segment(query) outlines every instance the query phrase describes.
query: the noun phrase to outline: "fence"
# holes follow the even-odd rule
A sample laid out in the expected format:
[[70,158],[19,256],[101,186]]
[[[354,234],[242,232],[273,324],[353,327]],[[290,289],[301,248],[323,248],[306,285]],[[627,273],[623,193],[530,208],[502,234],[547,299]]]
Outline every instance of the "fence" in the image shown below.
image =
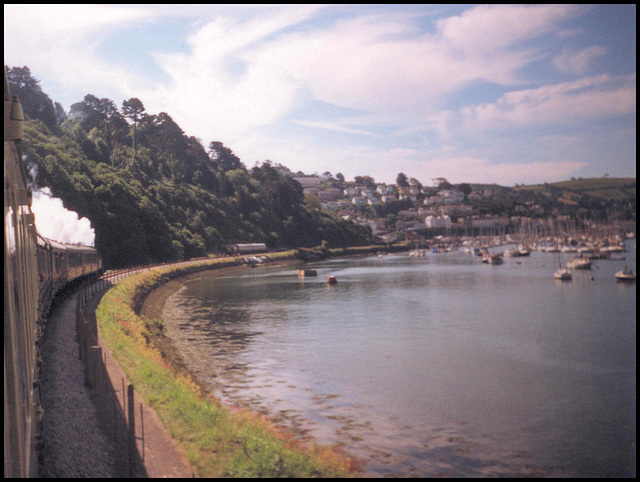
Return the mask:
[[127,467],[123,476],[136,477],[146,477],[145,464],[144,414],[141,402],[138,410],[136,410],[134,387],[121,377],[120,384],[110,376],[107,367],[115,363],[108,351],[99,344],[96,318],[91,309],[84,310],[94,294],[111,286],[114,280],[110,279],[101,279],[96,282],[83,285],[77,292],[76,327],[79,350],[79,358],[84,361],[85,377],[85,384],[90,390],[90,395],[95,406],[101,427],[111,440],[119,465]]

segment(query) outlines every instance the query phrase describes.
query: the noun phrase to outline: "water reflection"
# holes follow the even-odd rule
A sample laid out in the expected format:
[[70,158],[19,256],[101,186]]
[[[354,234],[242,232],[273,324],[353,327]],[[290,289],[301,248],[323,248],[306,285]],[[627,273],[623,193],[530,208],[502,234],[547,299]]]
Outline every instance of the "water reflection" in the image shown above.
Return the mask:
[[[342,443],[366,461],[371,475],[464,476],[532,476],[628,475],[635,470],[635,285],[620,287],[613,279],[616,262],[600,262],[592,274],[575,273],[572,283],[557,283],[551,278],[555,265],[545,253],[533,253],[529,259],[497,266],[480,265],[474,258],[455,253],[413,259],[406,256],[340,260],[313,265],[318,278],[298,279],[296,269],[267,267],[190,282],[167,300],[168,333],[177,343],[187,362],[226,402],[254,407],[323,443]],[[339,284],[327,287],[326,276],[335,274]]]

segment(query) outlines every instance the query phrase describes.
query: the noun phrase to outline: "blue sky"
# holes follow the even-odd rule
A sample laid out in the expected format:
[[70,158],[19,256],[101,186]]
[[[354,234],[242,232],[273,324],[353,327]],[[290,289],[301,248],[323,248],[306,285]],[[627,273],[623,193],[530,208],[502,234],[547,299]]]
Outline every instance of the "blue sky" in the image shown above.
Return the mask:
[[227,5],[144,5],[4,5],[5,65],[28,66],[51,98],[67,108],[88,94],[112,99],[119,105],[127,98],[138,97],[150,113],[168,112],[187,134],[198,137],[205,146],[214,139],[231,148],[249,168],[267,159],[306,173],[342,172],[348,180],[358,175],[369,175],[379,182],[394,183],[399,171],[430,186],[432,178],[445,177],[451,181],[507,184],[552,182],[577,177],[636,177],[636,5],[601,6],[563,5]]

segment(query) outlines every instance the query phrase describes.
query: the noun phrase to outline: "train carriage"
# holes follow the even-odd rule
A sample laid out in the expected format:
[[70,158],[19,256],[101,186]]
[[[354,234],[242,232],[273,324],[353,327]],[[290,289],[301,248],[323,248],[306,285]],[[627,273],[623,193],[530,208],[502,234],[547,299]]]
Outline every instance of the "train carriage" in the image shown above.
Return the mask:
[[4,109],[4,367],[4,477],[17,477],[38,476],[35,436],[41,429],[42,411],[40,405],[38,370],[39,358],[38,341],[46,314],[53,298],[59,290],[69,283],[101,270],[102,265],[99,254],[94,248],[63,244],[45,238],[37,233],[34,215],[31,210],[32,196],[22,161],[21,143],[23,131],[23,118],[21,106],[17,98],[11,98],[5,69]]

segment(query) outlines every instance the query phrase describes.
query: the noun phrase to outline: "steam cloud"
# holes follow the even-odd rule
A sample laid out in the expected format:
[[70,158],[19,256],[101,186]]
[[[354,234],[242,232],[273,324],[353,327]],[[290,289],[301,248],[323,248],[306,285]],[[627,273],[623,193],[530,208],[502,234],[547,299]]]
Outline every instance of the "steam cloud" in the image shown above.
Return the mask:
[[73,244],[80,244],[90,246],[94,246],[95,236],[95,232],[87,218],[79,218],[78,214],[63,207],[62,200],[52,197],[50,190],[47,187],[40,191],[34,191],[33,196],[32,211],[34,212],[36,225],[38,232],[43,236],[61,242]]

